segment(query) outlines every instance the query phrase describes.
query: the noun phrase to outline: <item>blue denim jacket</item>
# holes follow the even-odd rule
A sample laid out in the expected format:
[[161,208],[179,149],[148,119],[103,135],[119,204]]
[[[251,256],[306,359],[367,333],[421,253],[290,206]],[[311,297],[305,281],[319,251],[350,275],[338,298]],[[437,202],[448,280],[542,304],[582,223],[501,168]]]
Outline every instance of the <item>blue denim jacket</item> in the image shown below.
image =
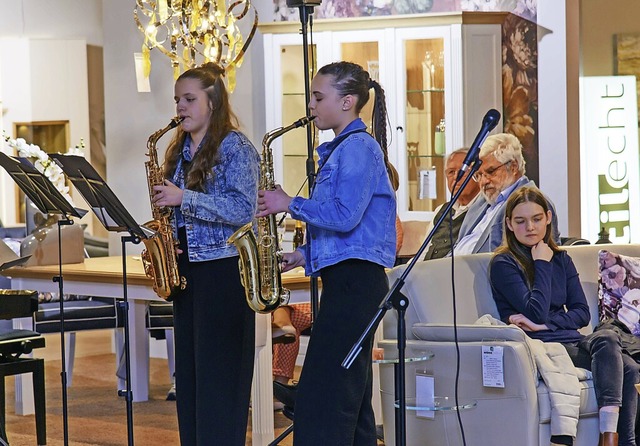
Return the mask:
[[[181,213],[186,229],[189,261],[196,262],[224,258],[237,255],[237,250],[233,244],[227,244],[227,239],[239,228],[253,219],[257,209],[257,194],[260,172],[260,156],[250,141],[241,132],[233,131],[224,138],[218,151],[218,162],[207,176],[205,183],[205,193],[184,188],[184,180],[183,157],[179,158],[172,180],[175,184],[184,189],[182,204],[176,211]],[[174,230],[176,225],[173,217]]]
[[308,224],[305,247],[306,275],[318,275],[321,269],[348,259],[366,260],[387,267],[392,267],[395,260],[396,232],[395,228],[396,206],[395,194],[387,174],[383,153],[378,143],[367,133],[363,131],[366,127],[362,120],[356,119],[348,125],[337,138],[318,147],[319,169],[310,199],[295,196],[290,203],[289,210],[293,218],[304,221]]

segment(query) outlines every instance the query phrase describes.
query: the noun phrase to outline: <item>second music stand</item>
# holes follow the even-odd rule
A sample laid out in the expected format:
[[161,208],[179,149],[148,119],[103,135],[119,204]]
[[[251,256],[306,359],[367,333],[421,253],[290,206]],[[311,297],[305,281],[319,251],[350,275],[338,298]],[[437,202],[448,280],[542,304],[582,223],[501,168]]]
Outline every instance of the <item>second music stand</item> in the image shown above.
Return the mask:
[[62,261],[61,226],[72,225],[73,221],[70,217],[81,218],[87,212],[76,208],[60,193],[52,182],[32,165],[27,158],[17,157],[12,157],[0,152],[0,164],[7,172],[25,194],[43,214],[54,214],[63,216],[58,221],[58,254],[59,276],[53,277],[53,281],[58,283],[59,289],[61,352],[61,368],[63,419],[63,433],[65,446],[68,444],[67,382],[65,353],[64,304]]
[[118,395],[126,397],[128,445],[132,446],[134,442],[133,431],[133,415],[131,381],[128,305],[126,263],[126,242],[137,244],[142,240],[152,236],[154,232],[139,225],[94,168],[84,157],[74,155],[52,154],[51,158],[58,164],[92,209],[96,216],[108,231],[117,232],[128,232],[129,236],[121,236],[122,252],[123,284],[123,299],[122,306],[125,312],[124,335],[124,344],[126,379],[126,391],[119,390]]

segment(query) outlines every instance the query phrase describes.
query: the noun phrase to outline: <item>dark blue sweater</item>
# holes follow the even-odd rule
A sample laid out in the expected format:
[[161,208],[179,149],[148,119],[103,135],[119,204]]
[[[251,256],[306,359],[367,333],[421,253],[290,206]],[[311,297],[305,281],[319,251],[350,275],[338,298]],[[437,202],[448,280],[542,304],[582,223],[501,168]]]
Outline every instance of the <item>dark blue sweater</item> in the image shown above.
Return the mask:
[[493,257],[490,267],[490,276],[494,299],[501,319],[508,324],[510,315],[522,314],[537,324],[546,324],[549,329],[535,332],[525,331],[530,337],[544,341],[568,343],[577,341],[583,336],[576,330],[589,324],[590,320],[589,308],[573,261],[565,251],[555,253],[550,262],[539,260],[534,261],[535,273],[533,287],[529,287],[525,274],[511,255],[500,254]]

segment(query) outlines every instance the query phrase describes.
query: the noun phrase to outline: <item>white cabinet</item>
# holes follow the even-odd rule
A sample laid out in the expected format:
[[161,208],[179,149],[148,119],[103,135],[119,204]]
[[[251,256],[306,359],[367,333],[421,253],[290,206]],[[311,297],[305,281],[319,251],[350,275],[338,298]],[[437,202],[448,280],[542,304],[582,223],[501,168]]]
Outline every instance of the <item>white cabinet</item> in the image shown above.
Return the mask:
[[[435,14],[373,18],[316,21],[310,40],[310,76],[322,65],[339,60],[348,60],[362,65],[385,88],[389,115],[390,159],[400,173],[401,183],[398,193],[398,208],[401,220],[429,220],[435,207],[448,199],[443,172],[445,154],[473,142],[485,113],[492,108],[502,110],[501,77],[501,24],[507,15],[503,13],[465,13]],[[267,131],[291,123],[306,113],[302,40],[297,23],[265,23],[259,27],[264,35],[266,110]],[[277,181],[290,193],[295,193],[302,186],[302,194],[306,193],[306,130],[297,128],[272,143]],[[333,138],[332,132],[320,132],[314,138],[315,144]],[[370,121],[372,100],[360,115],[366,122]],[[436,127],[444,121],[444,134],[436,135]]]

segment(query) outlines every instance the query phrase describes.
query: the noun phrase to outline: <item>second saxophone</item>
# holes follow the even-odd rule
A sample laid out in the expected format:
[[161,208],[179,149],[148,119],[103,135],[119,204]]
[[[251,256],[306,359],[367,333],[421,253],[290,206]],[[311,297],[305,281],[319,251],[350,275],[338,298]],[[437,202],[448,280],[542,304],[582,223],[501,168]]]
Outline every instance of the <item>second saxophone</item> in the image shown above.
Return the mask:
[[[253,222],[248,223],[239,229],[228,239],[227,243],[234,243],[239,253],[239,262],[240,274],[248,305],[257,313],[270,313],[280,306],[288,303],[290,294],[288,289],[282,287],[281,270],[282,253],[277,228],[277,223],[275,214],[257,219],[257,237],[253,231]],[[275,190],[275,185],[272,151],[270,145],[275,139],[292,130],[309,124],[315,118],[306,116],[285,127],[280,127],[265,134],[262,144],[261,175],[259,189],[264,190]]]

